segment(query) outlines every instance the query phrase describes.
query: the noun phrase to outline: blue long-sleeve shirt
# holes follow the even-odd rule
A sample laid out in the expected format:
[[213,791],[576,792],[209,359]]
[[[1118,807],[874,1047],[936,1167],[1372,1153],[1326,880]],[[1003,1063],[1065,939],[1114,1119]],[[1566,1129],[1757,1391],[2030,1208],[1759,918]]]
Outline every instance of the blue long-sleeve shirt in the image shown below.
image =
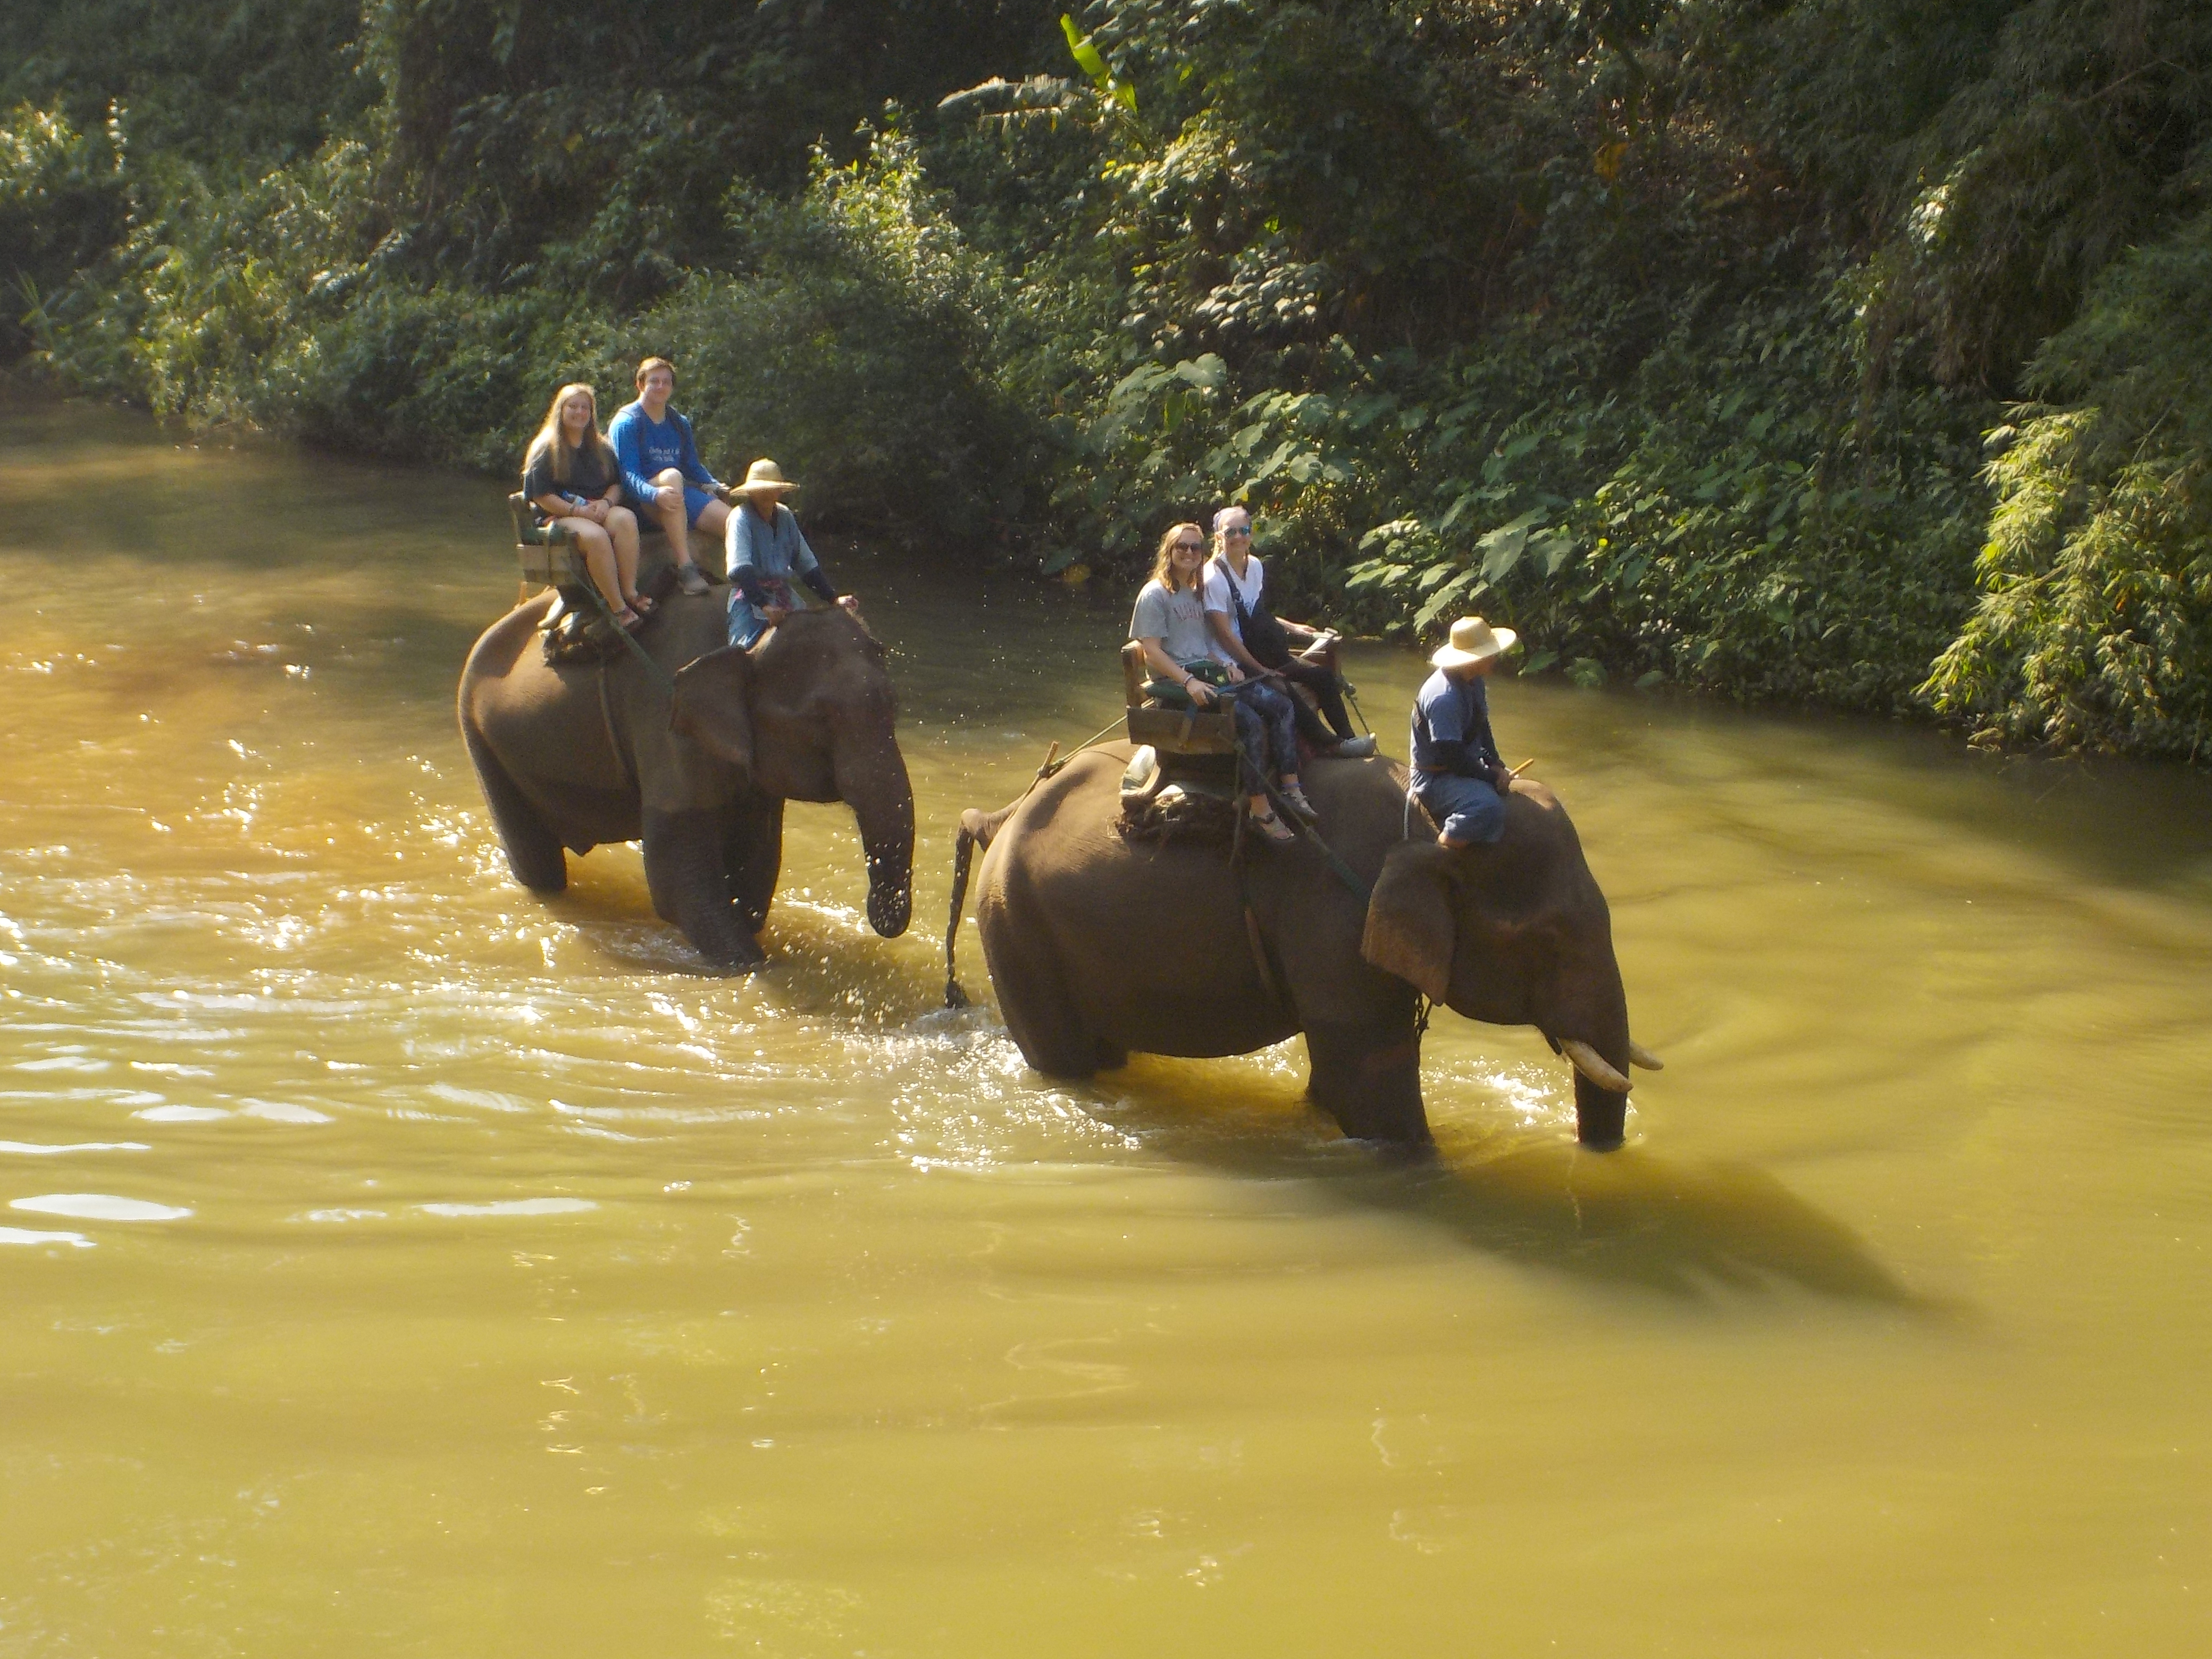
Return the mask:
[[651,501],[654,494],[653,475],[673,466],[689,482],[700,489],[713,490],[720,486],[701,460],[690,426],[685,417],[669,408],[659,423],[653,422],[635,400],[617,411],[607,433],[622,470],[622,482],[634,505]]
[[1480,677],[1457,682],[1439,668],[1425,681],[1418,692],[1412,719],[1411,760],[1417,779],[1425,775],[1465,775],[1486,779],[1501,763],[1489,720],[1486,688]]

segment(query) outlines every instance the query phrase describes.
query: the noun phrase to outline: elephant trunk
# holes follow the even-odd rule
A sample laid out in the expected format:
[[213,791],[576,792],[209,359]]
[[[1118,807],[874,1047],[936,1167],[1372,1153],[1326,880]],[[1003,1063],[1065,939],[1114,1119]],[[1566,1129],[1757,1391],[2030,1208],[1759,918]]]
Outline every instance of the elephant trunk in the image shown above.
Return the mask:
[[1578,1070],[1575,1073],[1577,1141],[1595,1151],[1613,1151],[1623,1145],[1628,1094],[1609,1091]]
[[887,939],[903,933],[910,918],[915,818],[910,782],[897,744],[887,737],[882,744],[849,753],[841,749],[835,765],[838,796],[853,808],[864,843],[869,875],[868,919],[875,932]]
[[1608,958],[1574,976],[1584,992],[1571,1012],[1563,1012],[1543,1026],[1573,1065],[1578,1142],[1594,1151],[1612,1151],[1623,1144],[1628,1097],[1628,1073],[1632,1049],[1625,995],[1617,963]]

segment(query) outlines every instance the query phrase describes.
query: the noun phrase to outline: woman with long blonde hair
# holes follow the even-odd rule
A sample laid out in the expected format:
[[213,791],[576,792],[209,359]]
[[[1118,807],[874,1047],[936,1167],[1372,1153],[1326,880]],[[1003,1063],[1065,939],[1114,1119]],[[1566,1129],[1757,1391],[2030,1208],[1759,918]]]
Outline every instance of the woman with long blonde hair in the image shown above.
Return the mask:
[[1248,775],[1251,822],[1259,834],[1271,842],[1287,843],[1296,837],[1272,811],[1262,781],[1272,769],[1280,779],[1280,793],[1294,810],[1311,817],[1299,784],[1294,725],[1287,698],[1263,681],[1248,682],[1241,668],[1215,647],[1203,615],[1201,574],[1209,548],[1204,532],[1195,523],[1178,523],[1166,531],[1158,550],[1152,577],[1139,593],[1130,627],[1130,637],[1139,641],[1154,675],[1146,690],[1156,701],[1174,707],[1212,707],[1225,685],[1237,687],[1231,698],[1243,768]]
[[594,584],[619,625],[633,632],[653,610],[653,603],[638,593],[635,583],[639,554],[637,521],[630,509],[620,504],[623,495],[616,455],[597,425],[595,397],[589,385],[571,382],[556,392],[543,424],[526,453],[523,487],[543,526],[559,526],[580,548]]

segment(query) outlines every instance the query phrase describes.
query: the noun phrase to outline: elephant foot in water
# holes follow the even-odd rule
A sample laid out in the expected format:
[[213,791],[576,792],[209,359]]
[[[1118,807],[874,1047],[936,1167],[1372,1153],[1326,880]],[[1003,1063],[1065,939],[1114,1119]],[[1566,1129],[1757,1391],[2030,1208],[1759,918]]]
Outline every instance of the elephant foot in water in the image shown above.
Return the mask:
[[1316,1024],[1305,1028],[1310,1064],[1309,1099],[1333,1117],[1346,1137],[1411,1151],[1425,1150],[1432,1145],[1419,1090],[1419,1041],[1412,1030],[1377,1032],[1372,1026]]
[[762,966],[766,959],[752,933],[745,926],[722,861],[720,838],[713,815],[703,811],[649,812],[644,816],[643,854],[648,888],[656,914],[678,926],[696,950],[717,969],[744,974]]

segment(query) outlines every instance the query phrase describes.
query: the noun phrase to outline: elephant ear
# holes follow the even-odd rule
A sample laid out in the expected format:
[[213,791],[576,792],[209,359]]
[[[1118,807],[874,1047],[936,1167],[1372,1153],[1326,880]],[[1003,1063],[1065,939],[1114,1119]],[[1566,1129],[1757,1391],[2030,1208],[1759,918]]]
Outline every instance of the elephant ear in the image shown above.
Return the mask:
[[1400,843],[1388,854],[1370,901],[1361,951],[1368,963],[1411,982],[1433,1002],[1445,1003],[1456,935],[1456,924],[1448,853],[1433,842],[1421,841]]
[[750,661],[744,649],[731,646],[707,653],[684,666],[675,676],[670,726],[678,735],[690,738],[749,778],[754,763],[749,690]]

